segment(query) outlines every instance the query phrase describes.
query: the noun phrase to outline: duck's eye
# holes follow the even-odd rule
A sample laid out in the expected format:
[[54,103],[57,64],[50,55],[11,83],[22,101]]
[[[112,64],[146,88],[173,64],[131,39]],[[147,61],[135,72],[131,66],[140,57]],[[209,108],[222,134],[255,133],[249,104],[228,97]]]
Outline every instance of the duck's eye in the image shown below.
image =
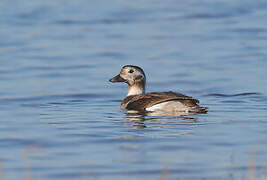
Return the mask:
[[135,70],[131,69],[127,72],[129,73],[133,73],[134,71]]

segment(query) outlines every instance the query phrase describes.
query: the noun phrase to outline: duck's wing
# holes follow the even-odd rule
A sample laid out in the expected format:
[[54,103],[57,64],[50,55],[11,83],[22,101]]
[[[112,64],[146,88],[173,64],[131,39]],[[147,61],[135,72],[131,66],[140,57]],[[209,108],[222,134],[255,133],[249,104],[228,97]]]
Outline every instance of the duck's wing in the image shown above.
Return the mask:
[[179,93],[171,92],[154,92],[150,93],[142,95],[128,96],[123,100],[121,105],[121,109],[136,110],[144,110],[156,104],[168,101],[178,101],[189,107],[199,106],[197,105],[199,102],[199,101],[189,96],[184,95]]

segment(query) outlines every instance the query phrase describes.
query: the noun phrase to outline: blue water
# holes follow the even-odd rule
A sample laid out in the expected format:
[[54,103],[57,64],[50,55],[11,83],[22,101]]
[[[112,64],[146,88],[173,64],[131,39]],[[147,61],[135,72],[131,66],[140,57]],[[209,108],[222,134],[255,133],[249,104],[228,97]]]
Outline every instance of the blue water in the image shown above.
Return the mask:
[[[235,180],[267,178],[267,82],[267,1],[229,1],[212,0],[200,1],[196,0],[182,1],[124,1],[120,0],[86,1],[82,0],[70,1],[61,0],[53,1],[2,0],[0,4],[0,120],[0,179],[47,179],[51,180],[66,179],[158,179]],[[184,116],[180,117],[131,115],[119,109],[120,102],[126,94],[127,88],[126,84],[112,84],[107,81],[119,72],[121,67],[127,64],[138,65],[145,70],[148,82],[147,91],[177,91],[194,97],[200,100],[202,106],[210,107],[208,114]]]

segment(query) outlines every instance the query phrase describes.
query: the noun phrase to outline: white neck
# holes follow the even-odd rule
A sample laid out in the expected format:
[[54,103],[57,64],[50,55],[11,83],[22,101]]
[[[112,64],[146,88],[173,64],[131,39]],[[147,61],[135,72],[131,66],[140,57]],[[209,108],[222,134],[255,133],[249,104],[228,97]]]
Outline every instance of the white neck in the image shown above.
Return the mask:
[[145,93],[145,88],[143,88],[139,86],[132,86],[130,87],[129,87],[127,96],[136,95],[140,95]]

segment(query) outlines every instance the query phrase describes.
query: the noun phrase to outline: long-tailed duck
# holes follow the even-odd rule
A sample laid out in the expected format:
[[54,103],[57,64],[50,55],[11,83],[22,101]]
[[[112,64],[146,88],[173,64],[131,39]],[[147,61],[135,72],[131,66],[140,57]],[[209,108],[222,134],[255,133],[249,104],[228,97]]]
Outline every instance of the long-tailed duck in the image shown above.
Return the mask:
[[146,77],[144,71],[140,67],[132,65],[125,65],[121,70],[119,74],[108,81],[113,82],[124,82],[128,84],[128,93],[124,100],[122,101],[121,105],[121,109],[126,110],[131,110],[153,112],[157,111],[168,112],[176,112],[197,113],[207,113],[207,107],[202,107],[198,105],[199,101],[189,96],[183,95],[184,94],[168,91],[170,92],[157,92],[145,93]]

